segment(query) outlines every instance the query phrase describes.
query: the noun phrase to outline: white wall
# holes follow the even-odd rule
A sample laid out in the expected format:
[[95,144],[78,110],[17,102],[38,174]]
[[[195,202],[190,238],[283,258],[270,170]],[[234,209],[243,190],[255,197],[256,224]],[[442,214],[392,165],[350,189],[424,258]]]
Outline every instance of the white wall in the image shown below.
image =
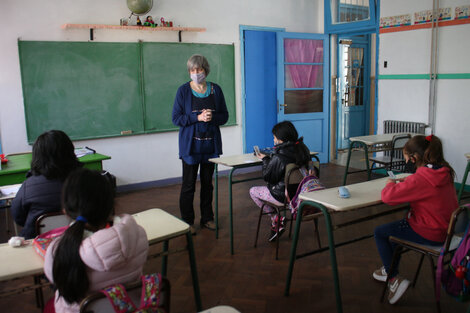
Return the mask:
[[[470,131],[469,119],[470,115],[468,91],[470,87],[470,79],[438,79],[437,83],[436,96],[436,122],[434,133],[443,140],[445,157],[457,172],[457,182],[461,181],[466,164],[464,153],[470,152],[470,146],[468,138]],[[427,29],[390,33],[380,34],[379,69],[381,75],[394,74],[425,74],[430,72],[431,30]],[[378,128],[381,133],[384,120],[402,120],[428,123],[429,80],[379,80]],[[438,35],[438,74],[459,73],[470,73],[470,60],[467,55],[470,48],[470,24],[440,27]],[[417,12],[432,9],[432,0],[409,1],[405,0],[381,0],[381,17],[398,15]],[[470,5],[470,0],[440,0],[440,8],[451,7],[453,12],[456,6],[465,5]],[[388,67],[384,68],[384,60],[388,61]]]
[[[87,41],[89,37],[89,30],[63,30],[60,25],[67,23],[119,24],[120,18],[129,16],[130,12],[127,7],[125,0],[82,0],[78,1],[66,0],[50,0],[46,1],[28,0],[0,0],[0,10],[2,17],[0,21],[0,131],[3,153],[11,153],[31,150],[31,146],[27,144],[17,42],[18,38],[23,40],[70,41]],[[235,44],[236,94],[237,126],[221,128],[225,155],[237,154],[242,152],[241,106],[239,25],[247,25],[284,28],[290,32],[300,32],[323,33],[323,0],[312,1],[308,0],[248,0],[232,1],[200,0],[196,2],[184,0],[158,0],[149,14],[158,22],[162,16],[178,25],[190,27],[204,27],[208,30],[203,33],[182,33],[183,42]],[[177,132],[164,133],[74,142],[76,146],[91,146],[100,153],[112,156],[112,160],[104,161],[104,167],[116,175],[120,185],[158,180],[181,176],[181,166],[177,149]],[[178,37],[177,32],[158,32],[119,30],[95,30],[95,41],[112,42],[134,42],[139,40],[150,41],[175,42]]]

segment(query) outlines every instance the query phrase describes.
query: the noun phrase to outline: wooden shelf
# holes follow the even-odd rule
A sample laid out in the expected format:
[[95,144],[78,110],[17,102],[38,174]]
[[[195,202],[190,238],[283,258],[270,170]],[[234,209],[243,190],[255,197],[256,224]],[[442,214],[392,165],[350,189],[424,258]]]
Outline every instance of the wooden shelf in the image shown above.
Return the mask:
[[155,27],[139,26],[124,26],[116,25],[94,24],[71,24],[67,23],[62,25],[63,29],[90,29],[90,40],[93,40],[93,29],[109,29],[132,30],[155,31],[175,31],[179,32],[179,40],[181,43],[181,32],[185,31],[186,32],[205,32],[207,28],[193,27],[163,27],[159,26]]

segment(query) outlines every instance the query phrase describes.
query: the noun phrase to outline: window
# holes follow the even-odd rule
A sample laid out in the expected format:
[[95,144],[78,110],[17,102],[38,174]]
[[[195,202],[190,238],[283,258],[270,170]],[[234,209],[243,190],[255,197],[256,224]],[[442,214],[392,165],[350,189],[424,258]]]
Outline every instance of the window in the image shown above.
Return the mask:
[[325,0],[325,33],[342,33],[356,31],[363,31],[369,29],[375,29],[376,25],[376,11],[375,0]]

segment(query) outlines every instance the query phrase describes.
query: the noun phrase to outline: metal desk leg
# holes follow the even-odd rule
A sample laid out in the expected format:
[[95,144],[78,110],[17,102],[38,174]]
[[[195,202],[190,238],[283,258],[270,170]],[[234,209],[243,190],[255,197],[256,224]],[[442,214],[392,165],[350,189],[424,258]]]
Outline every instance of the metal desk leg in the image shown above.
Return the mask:
[[202,310],[202,305],[201,301],[199,285],[198,278],[194,249],[191,232],[189,231],[186,235],[188,247],[188,251],[191,270],[194,294],[196,304],[197,312],[203,311]]
[[343,178],[343,186],[347,185],[346,184],[347,176],[349,172],[349,168],[351,156],[352,148],[356,145],[362,146],[364,151],[365,160],[368,177],[368,180],[372,179],[371,178],[371,172],[368,159],[368,150],[367,145],[362,142],[358,141],[352,141],[349,146],[347,159],[345,171]]
[[215,204],[215,231],[216,239],[218,239],[218,229],[219,231],[218,222],[218,164],[215,164],[215,187],[214,185],[215,193],[215,200],[214,198]]
[[161,272],[163,276],[167,276],[167,271],[168,253],[167,255],[169,248],[169,240],[165,240],[163,243],[163,253],[164,251],[162,258],[162,268]]
[[302,201],[302,202],[298,210],[297,218],[296,227],[292,244],[288,274],[286,284],[285,292],[285,296],[289,296],[290,283],[291,281],[293,268],[296,257],[296,249],[298,241],[298,237],[300,230],[301,218],[304,206],[309,205],[317,208],[321,210],[324,216],[327,230],[329,247],[330,255],[330,261],[332,268],[333,278],[335,286],[335,291],[337,311],[338,313],[342,313],[342,301],[341,297],[338,273],[335,247],[334,238],[332,231],[331,219],[327,209],[322,205],[315,202],[307,201]]
[[470,160],[466,162],[468,163],[467,164],[465,172],[463,178],[458,195],[458,203],[460,203],[461,197],[463,193],[467,179],[470,168]]
[[343,186],[347,185],[346,184],[347,176],[349,171],[349,167],[351,156],[352,149],[353,145],[354,142],[350,142],[349,148],[348,151],[348,155],[346,165],[345,172],[343,178]]
[[230,172],[229,175],[229,207],[230,227],[230,243],[231,255],[235,254],[234,253],[233,238],[233,210],[232,191],[232,183],[233,173],[236,168],[234,167],[233,167]]
[[301,203],[298,209],[297,216],[296,224],[294,232],[294,236],[292,242],[288,271],[284,295],[287,296],[289,295],[291,279],[292,279],[292,274],[294,265],[296,258],[296,250],[298,241],[298,237],[300,232],[301,221],[302,219],[301,217],[303,212],[304,202],[301,202]]

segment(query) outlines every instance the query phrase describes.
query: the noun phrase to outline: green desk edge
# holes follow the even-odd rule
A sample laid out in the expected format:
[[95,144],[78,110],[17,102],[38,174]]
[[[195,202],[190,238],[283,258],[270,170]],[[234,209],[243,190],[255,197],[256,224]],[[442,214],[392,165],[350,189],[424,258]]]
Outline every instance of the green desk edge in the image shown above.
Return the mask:
[[[22,183],[26,178],[26,174],[30,169],[32,157],[32,153],[28,153],[24,154],[7,156],[8,161],[6,164],[2,164],[2,167],[0,171],[0,186]],[[78,158],[80,162],[84,163],[84,167],[95,170],[102,170],[102,161],[105,160],[111,159],[111,157],[97,153],[91,154]]]

